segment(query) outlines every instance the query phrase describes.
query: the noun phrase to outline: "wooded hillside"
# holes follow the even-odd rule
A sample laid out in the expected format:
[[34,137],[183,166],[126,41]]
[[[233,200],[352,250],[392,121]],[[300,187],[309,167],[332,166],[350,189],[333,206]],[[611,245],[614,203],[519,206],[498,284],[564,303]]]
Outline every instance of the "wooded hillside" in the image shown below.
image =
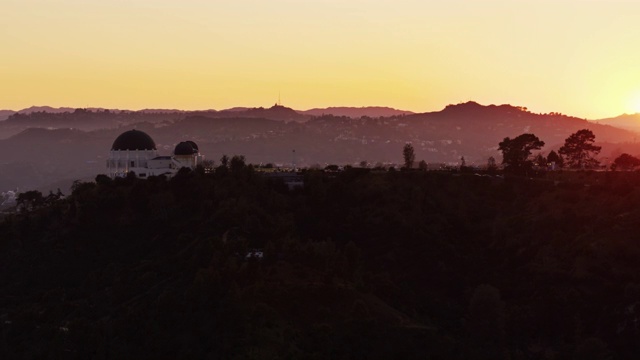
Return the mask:
[[[68,197],[6,217],[0,224],[0,357],[5,358],[139,359],[150,358],[272,359],[279,358],[338,359],[626,359],[639,353],[640,255],[640,173],[584,172],[549,174],[541,178],[496,177],[452,172],[398,172],[374,173],[364,169],[351,169],[339,174],[306,171],[304,189],[289,190],[285,184],[240,165],[232,168],[220,167],[213,173],[183,171],[173,179],[116,179],[99,176],[94,183],[77,183]],[[264,258],[246,256],[262,250]]]

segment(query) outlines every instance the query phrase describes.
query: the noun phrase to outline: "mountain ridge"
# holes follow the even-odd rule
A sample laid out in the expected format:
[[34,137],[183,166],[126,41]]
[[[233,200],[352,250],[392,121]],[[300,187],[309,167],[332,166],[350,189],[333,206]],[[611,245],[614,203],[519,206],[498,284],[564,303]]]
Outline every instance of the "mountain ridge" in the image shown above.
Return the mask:
[[[484,107],[511,108],[527,111],[527,107],[505,104],[498,105],[494,104],[483,105],[475,101],[446,105],[442,110],[436,110],[421,112],[401,109],[385,106],[338,106],[320,107],[303,110],[299,110],[276,104],[270,108],[260,107],[245,107],[239,106],[217,110],[213,109],[191,110],[159,108],[146,108],[137,110],[125,109],[110,109],[99,107],[76,108],[70,107],[34,106],[18,110],[0,109],[0,122],[17,113],[22,114],[30,114],[35,112],[58,113],[73,112],[78,109],[93,111],[101,111],[143,113],[222,113],[220,114],[251,112],[255,114],[269,110],[281,108],[291,109],[301,115],[314,116],[330,115],[357,118],[365,116],[370,117],[386,117],[408,115],[416,115],[434,113],[443,111],[458,110],[462,108]],[[597,123],[629,128],[640,129],[640,125],[628,124],[623,120],[636,119],[640,124],[640,113],[632,114],[624,114],[612,117],[599,119],[585,119]],[[550,112],[542,115],[561,113],[555,112]]]
[[365,116],[372,117],[386,117],[404,115],[415,114],[414,112],[410,111],[381,106],[367,106],[361,107],[335,106],[337,107],[314,108],[306,110],[298,110],[298,112],[307,115],[320,116],[324,115],[345,116],[353,118],[357,118]]
[[615,117],[596,120],[594,122],[601,124],[604,124],[626,129],[638,132],[640,131],[640,113],[630,114],[625,114],[620,115]]
[[[0,122],[0,172],[0,190],[38,187],[71,177],[84,178],[105,172],[105,160],[113,140],[124,131],[134,128],[148,133],[156,142],[160,155],[170,155],[178,141],[194,140],[206,158],[216,161],[223,155],[243,154],[250,163],[291,164],[294,149],[297,166],[324,166],[328,164],[349,164],[357,166],[363,161],[373,164],[402,164],[401,148],[407,143],[413,143],[417,162],[424,159],[427,163],[457,165],[463,155],[468,165],[485,165],[489,157],[502,158],[496,146],[506,137],[514,137],[524,133],[533,133],[546,143],[542,153],[558,149],[569,135],[585,128],[593,131],[602,150],[600,157],[613,159],[615,154],[626,152],[635,156],[640,154],[640,149],[633,145],[638,133],[557,113],[535,114],[520,106],[465,103],[447,106],[440,111],[382,118],[363,117],[353,118],[332,115],[304,116],[287,107],[256,108],[249,112],[133,113],[76,110],[72,113],[50,114],[46,113],[16,114],[12,120]],[[67,128],[75,131],[52,131]]]

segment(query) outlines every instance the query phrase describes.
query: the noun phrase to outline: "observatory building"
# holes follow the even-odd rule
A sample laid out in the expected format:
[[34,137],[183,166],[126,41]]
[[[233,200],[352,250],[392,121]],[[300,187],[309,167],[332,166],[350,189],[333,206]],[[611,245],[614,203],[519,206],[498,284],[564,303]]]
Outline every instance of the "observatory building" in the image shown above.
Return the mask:
[[149,135],[142,131],[136,130],[131,130],[123,133],[117,137],[112,146],[107,163],[108,175],[113,178],[126,176],[130,172],[134,172],[138,177],[143,178],[151,176],[165,175],[171,177],[179,170],[184,167],[193,169],[197,166],[202,164],[204,160],[204,156],[200,154],[197,144],[192,141],[181,142],[177,144],[171,156],[160,156],[157,150],[155,142]]

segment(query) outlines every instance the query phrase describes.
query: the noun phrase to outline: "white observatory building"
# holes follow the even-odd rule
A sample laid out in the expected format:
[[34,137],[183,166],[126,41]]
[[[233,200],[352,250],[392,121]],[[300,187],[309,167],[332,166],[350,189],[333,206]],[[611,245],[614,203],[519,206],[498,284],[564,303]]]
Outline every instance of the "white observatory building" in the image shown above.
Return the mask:
[[175,148],[172,156],[159,156],[154,140],[145,132],[137,130],[131,130],[123,133],[117,137],[112,146],[107,163],[108,175],[113,178],[126,176],[130,172],[134,172],[138,178],[144,178],[151,176],[165,175],[171,177],[180,169],[184,167],[193,169],[197,166],[202,164],[204,160],[204,156],[200,154],[197,144],[192,141],[180,142]]

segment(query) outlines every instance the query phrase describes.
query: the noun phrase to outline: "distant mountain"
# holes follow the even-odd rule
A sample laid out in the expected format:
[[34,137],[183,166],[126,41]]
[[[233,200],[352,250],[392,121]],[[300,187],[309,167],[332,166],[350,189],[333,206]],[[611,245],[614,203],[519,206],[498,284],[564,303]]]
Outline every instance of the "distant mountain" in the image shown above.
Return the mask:
[[597,120],[593,122],[600,124],[604,124],[626,129],[634,131],[640,132],[640,112],[635,114],[624,114],[616,117]]
[[152,113],[103,110],[92,111],[87,109],[76,109],[70,112],[61,112],[53,113],[36,111],[29,113],[16,113],[10,116],[7,120],[0,122],[0,139],[10,137],[30,128],[61,129],[72,128],[87,131],[123,127],[128,127],[134,124],[145,122],[156,124],[168,121],[185,118],[183,113]]
[[143,113],[182,113],[187,111],[176,109],[141,109],[143,110],[139,110],[136,112]]
[[234,108],[230,108],[222,110],[222,112],[241,112],[249,110],[251,108],[245,107],[232,107]]
[[413,114],[413,112],[409,111],[400,110],[388,107],[371,106],[369,107],[339,107],[317,108],[297,112],[302,114],[316,116],[328,115],[339,116],[344,116],[354,118],[359,118],[364,116],[376,118],[379,117],[387,117]]
[[415,131],[419,128],[430,129],[431,136],[448,139],[454,142],[459,142],[463,147],[478,148],[488,145],[496,148],[499,141],[506,137],[513,137],[525,133],[533,133],[546,143],[544,151],[548,152],[549,148],[561,146],[569,135],[581,129],[589,129],[596,133],[596,142],[610,142],[614,143],[631,141],[638,135],[630,131],[558,113],[540,114],[529,112],[525,107],[509,105],[491,105],[485,106],[472,101],[455,105],[449,105],[441,111],[406,116],[403,120],[407,125],[408,131]]
[[18,113],[23,114],[29,114],[35,112],[60,113],[69,112],[72,112],[76,109],[67,107],[56,108],[48,106],[31,106],[31,107],[18,111]]
[[265,108],[261,107],[257,108],[251,108],[244,110],[237,108],[220,112],[220,115],[231,114],[235,117],[262,118],[273,120],[288,121],[303,121],[307,117],[290,108],[277,104],[269,108]]
[[282,106],[231,111],[174,112],[158,113],[75,110],[71,113],[49,113],[15,114],[0,124],[0,192],[14,188],[39,187],[69,178],[85,178],[105,171],[105,159],[115,138],[124,131],[133,128],[147,132],[155,141],[161,155],[170,155],[178,141],[195,140],[205,158],[217,161],[223,155],[245,155],[249,163],[270,163],[287,165],[294,161],[299,166],[333,164],[357,164],[362,161],[398,164],[402,162],[402,148],[408,141],[414,145],[417,161],[424,160],[430,163],[458,163],[463,155],[468,165],[483,165],[491,155],[499,162],[498,143],[506,137],[515,137],[524,133],[533,133],[546,143],[543,154],[560,147],[568,136],[580,129],[591,129],[596,136],[596,142],[604,147],[600,158],[607,158],[623,152],[638,154],[639,148],[633,146],[638,134],[631,131],[556,113],[535,114],[522,107],[507,105],[484,105],[470,102],[446,107],[440,111],[389,117],[349,117],[329,115],[311,117]]
[[10,117],[12,115],[16,113],[15,111],[11,110],[0,110],[0,121],[3,121]]

